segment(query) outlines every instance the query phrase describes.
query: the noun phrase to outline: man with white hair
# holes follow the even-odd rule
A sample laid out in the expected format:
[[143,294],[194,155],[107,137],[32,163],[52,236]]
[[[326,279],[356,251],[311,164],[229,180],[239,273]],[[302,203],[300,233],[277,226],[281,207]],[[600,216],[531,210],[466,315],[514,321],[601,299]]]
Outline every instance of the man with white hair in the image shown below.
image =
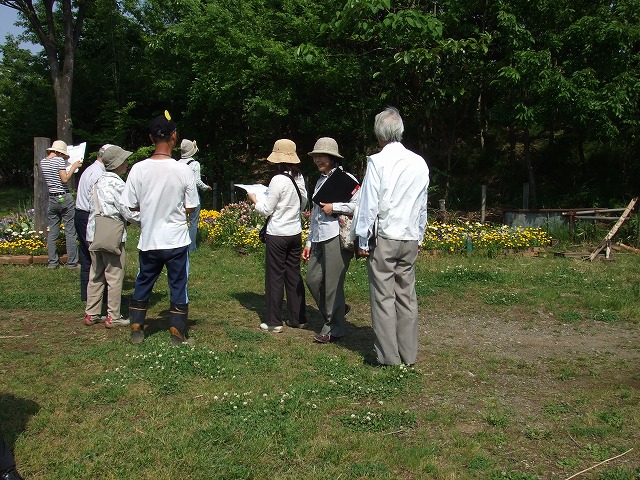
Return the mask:
[[401,144],[404,128],[402,119],[397,109],[389,107],[375,117],[374,129],[381,151],[369,157],[361,192],[360,202],[356,223],[356,234],[359,240],[359,256],[368,257],[368,269],[372,324],[376,338],[374,348],[377,358],[366,362],[378,365],[413,365],[416,361],[418,346],[418,305],[415,287],[415,267],[419,246],[424,235],[427,219],[427,197],[429,182],[429,169],[424,159]]

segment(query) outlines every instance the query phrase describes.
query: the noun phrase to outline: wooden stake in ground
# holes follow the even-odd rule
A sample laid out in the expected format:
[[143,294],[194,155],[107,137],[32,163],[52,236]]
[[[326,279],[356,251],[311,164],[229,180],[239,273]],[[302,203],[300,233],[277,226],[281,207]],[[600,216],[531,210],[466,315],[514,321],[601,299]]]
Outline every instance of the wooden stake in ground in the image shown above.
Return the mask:
[[574,478],[595,468],[599,466],[621,457],[625,455],[633,450],[633,447],[625,452],[619,455],[612,457],[579,472],[566,478],[565,480],[569,480]]
[[602,249],[609,245],[612,238],[626,219],[629,214],[634,207],[639,197],[635,197],[629,204],[621,216],[613,227],[606,236],[605,238],[596,248],[591,254],[589,258],[591,262],[595,259]]

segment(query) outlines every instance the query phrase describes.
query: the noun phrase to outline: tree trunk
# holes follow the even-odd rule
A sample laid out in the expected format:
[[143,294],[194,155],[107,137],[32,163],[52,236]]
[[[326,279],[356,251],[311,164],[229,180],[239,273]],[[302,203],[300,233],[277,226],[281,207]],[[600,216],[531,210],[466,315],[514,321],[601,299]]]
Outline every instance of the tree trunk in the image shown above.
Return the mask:
[[537,190],[535,178],[535,174],[531,159],[531,141],[529,128],[525,126],[523,133],[523,155],[528,177],[530,196],[530,209],[537,209]]
[[57,138],[64,141],[69,145],[73,144],[72,135],[71,102],[72,90],[72,73],[65,72],[57,77],[52,79],[54,83],[54,89],[57,112]]

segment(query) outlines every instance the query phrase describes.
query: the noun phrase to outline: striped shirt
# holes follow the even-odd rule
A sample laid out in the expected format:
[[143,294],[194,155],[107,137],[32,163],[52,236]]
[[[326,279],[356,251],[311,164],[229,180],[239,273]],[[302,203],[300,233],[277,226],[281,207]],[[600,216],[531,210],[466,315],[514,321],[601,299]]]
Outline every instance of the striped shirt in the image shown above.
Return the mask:
[[40,166],[49,191],[49,195],[59,195],[69,193],[69,190],[66,184],[62,183],[59,172],[66,169],[67,162],[64,158],[58,157],[54,157],[50,158],[45,158],[40,161]]

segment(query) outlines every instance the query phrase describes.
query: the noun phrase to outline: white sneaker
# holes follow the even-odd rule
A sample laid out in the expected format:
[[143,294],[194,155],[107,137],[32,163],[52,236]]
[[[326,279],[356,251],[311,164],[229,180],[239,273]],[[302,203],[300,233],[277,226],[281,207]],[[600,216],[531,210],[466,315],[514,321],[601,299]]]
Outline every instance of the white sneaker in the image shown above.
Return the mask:
[[264,331],[266,331],[274,333],[279,333],[283,331],[283,326],[271,326],[265,323],[261,323],[260,325],[260,329]]
[[129,326],[130,324],[130,320],[124,317],[120,316],[120,317],[116,319],[111,319],[108,315],[104,321],[105,323],[105,328],[112,328],[116,326]]

